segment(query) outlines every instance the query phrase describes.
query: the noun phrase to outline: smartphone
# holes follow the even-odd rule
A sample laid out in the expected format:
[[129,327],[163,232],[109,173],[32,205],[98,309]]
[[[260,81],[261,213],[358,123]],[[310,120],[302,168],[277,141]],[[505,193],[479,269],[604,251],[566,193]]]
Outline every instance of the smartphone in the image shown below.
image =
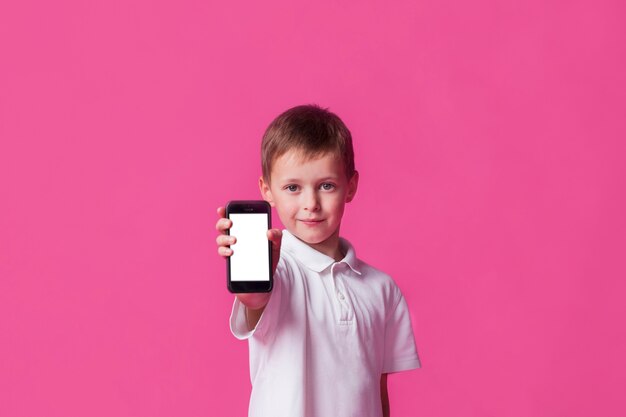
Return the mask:
[[270,292],[273,286],[271,241],[267,238],[267,232],[271,227],[271,206],[264,200],[247,200],[245,201],[230,201],[226,207],[226,216],[232,221],[232,225],[227,234],[235,236],[237,242],[229,247],[234,251],[232,255],[227,258],[227,286],[229,291],[233,293]]

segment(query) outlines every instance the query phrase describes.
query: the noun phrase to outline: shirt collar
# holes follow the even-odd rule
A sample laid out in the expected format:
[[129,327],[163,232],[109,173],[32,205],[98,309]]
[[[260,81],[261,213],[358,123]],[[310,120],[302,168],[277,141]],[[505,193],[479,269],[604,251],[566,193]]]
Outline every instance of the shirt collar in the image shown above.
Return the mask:
[[[285,250],[297,258],[303,264],[308,268],[319,273],[336,262],[333,258],[324,254],[313,248],[292,234],[289,230],[284,229],[281,245],[281,250]],[[338,263],[345,262],[356,274],[361,275],[359,263],[354,249],[348,240],[339,236],[340,247],[346,254],[344,258]]]

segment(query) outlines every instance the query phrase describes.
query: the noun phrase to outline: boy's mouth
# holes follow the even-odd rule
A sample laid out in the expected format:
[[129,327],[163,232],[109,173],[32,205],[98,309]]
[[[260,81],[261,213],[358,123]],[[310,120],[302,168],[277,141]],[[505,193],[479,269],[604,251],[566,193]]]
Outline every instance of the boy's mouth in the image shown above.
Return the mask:
[[311,226],[316,225],[322,222],[323,220],[324,219],[306,220],[301,219],[298,221],[300,221],[305,224]]

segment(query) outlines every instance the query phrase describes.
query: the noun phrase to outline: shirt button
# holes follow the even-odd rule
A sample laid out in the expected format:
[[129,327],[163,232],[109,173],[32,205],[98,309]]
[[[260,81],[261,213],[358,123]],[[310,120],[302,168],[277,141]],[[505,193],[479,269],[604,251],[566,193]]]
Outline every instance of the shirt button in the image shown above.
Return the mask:
[[344,300],[345,298],[345,296],[340,292],[338,292],[338,295],[339,299]]

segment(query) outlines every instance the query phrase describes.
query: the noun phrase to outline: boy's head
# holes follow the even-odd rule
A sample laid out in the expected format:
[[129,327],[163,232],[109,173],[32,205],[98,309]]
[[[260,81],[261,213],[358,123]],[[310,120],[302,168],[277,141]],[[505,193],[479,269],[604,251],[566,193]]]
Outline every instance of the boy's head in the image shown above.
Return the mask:
[[283,224],[289,231],[312,246],[337,243],[340,223],[345,203],[351,201],[356,191],[358,183],[358,173],[355,169],[351,133],[340,118],[331,112],[316,105],[303,105],[289,109],[273,120],[264,134],[261,149],[263,174],[259,180],[259,187],[264,198],[276,208]]
[[287,110],[274,119],[266,130],[263,137],[261,149],[262,171],[264,179],[269,182],[271,181],[271,171],[274,161],[289,151],[296,151],[306,160],[311,160],[328,153],[337,156],[343,163],[347,178],[351,178],[355,171],[353,150],[351,133],[341,119],[333,113],[316,105],[300,105]]

